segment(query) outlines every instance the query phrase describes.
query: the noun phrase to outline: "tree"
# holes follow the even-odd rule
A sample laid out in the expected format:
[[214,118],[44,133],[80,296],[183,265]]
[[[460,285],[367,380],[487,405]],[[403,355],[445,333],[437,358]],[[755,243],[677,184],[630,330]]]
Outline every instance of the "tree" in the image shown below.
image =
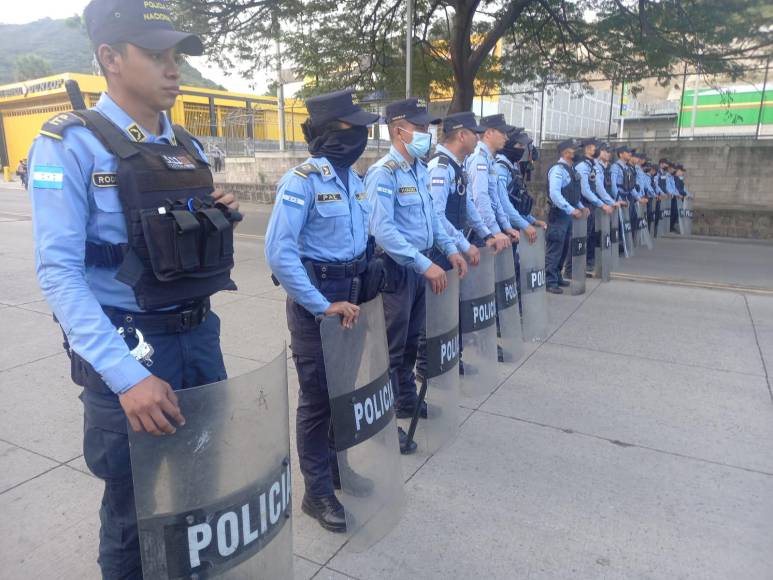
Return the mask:
[[[492,92],[506,83],[596,78],[624,79],[630,82],[655,75],[665,82],[677,73],[676,63],[684,63],[709,74],[738,75],[749,58],[770,55],[773,44],[773,14],[766,0],[483,0],[416,0],[413,36],[415,92],[428,95],[432,85],[453,91],[451,111],[469,110],[477,89]],[[231,69],[238,62],[244,75],[271,62],[271,41],[279,33],[272,22],[282,22],[281,38],[287,54],[308,80],[306,93],[353,86],[363,92],[380,91],[393,94],[403,85],[405,1],[401,0],[322,0],[279,2],[275,0],[178,0],[184,20],[209,40],[209,56]]]
[[15,63],[15,79],[19,82],[42,77],[48,76],[52,74],[52,67],[49,61],[35,54],[25,54],[17,57]]

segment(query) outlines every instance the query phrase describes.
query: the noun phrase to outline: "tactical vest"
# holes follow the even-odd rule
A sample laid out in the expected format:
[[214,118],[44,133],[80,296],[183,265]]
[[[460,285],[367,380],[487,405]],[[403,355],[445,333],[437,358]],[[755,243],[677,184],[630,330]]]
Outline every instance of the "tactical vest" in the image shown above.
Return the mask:
[[447,155],[442,153],[436,153],[431,159],[438,158],[438,166],[443,167],[451,166],[454,171],[454,186],[446,201],[445,215],[448,220],[456,229],[461,231],[466,225],[467,219],[466,201],[467,181],[467,177],[462,167]]
[[582,157],[575,166],[575,167],[581,163],[587,163],[590,168],[589,181],[589,185],[592,192],[596,195],[596,185],[595,181],[596,177],[596,170],[594,160]]
[[177,145],[132,142],[118,127],[94,110],[84,110],[69,114],[78,118],[118,160],[117,172],[109,185],[118,185],[118,194],[125,218],[128,238],[127,243],[119,245],[86,243],[86,266],[118,268],[116,279],[132,287],[139,307],[146,311],[187,304],[202,300],[221,290],[235,290],[236,286],[229,276],[233,265],[233,223],[241,219],[241,215],[214,201],[210,195],[214,190],[212,175],[207,163],[195,147],[193,137],[181,127],[173,126]]
[[604,182],[605,190],[612,196],[612,181],[611,168],[612,164],[609,163],[603,168],[604,172]]
[[[553,165],[548,171],[548,176],[553,167],[558,166],[562,167],[570,176],[570,183],[561,188],[561,193],[565,200],[574,208],[578,208],[581,194],[580,177],[574,168],[566,164],[560,162]],[[548,202],[552,205],[552,201],[550,198],[550,193],[549,178],[546,184]]]
[[677,190],[679,194],[683,196],[686,195],[685,192],[684,180],[683,179],[676,176],[674,176],[674,182]]
[[661,190],[665,193],[667,192],[667,183],[666,174],[662,173],[659,172],[657,177],[658,181],[658,184]]
[[501,159],[497,159],[497,163],[503,166],[510,172],[511,178],[508,187],[508,197],[513,206],[520,215],[524,217],[530,215],[534,202],[533,198],[529,195],[524,186],[523,181],[523,177],[519,169],[515,164],[511,165]]
[[636,178],[635,169],[629,165],[626,165],[623,169],[623,182],[622,186],[624,193],[629,194],[633,192],[636,187]]

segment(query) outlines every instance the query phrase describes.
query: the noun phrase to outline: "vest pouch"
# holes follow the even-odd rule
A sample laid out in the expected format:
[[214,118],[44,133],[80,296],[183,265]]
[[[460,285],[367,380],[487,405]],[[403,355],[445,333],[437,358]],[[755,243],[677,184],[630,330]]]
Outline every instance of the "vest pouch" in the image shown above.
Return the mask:
[[233,254],[233,237],[231,224],[221,210],[217,208],[202,208],[197,211],[196,216],[201,224],[202,228],[200,257],[202,268],[214,268],[220,266],[222,259]]
[[160,281],[169,281],[177,279],[190,272],[200,269],[199,246],[199,238],[201,234],[201,227],[199,222],[193,214],[186,209],[176,209],[169,211],[164,211],[155,208],[142,210],[140,215],[144,234],[154,275]]

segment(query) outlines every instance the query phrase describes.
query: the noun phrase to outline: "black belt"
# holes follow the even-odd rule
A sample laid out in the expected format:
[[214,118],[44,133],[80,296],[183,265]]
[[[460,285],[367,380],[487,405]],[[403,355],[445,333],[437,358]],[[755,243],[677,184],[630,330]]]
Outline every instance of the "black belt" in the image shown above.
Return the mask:
[[103,310],[116,327],[123,327],[127,335],[133,334],[135,328],[139,328],[144,335],[175,334],[183,333],[193,330],[204,321],[211,308],[209,298],[198,304],[169,312],[131,312],[103,305]]
[[308,261],[313,268],[315,273],[319,279],[349,279],[363,274],[366,270],[369,262],[363,253],[362,255],[349,262],[320,262]]

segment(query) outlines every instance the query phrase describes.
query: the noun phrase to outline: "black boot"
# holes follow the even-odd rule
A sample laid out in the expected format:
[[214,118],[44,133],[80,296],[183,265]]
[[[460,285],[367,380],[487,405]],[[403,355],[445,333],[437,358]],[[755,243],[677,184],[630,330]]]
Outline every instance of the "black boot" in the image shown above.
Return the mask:
[[407,433],[400,427],[398,427],[398,434],[400,449],[401,454],[407,455],[408,454],[412,454],[417,450],[417,445],[415,441],[411,441],[409,446]]
[[346,532],[346,522],[344,508],[335,495],[320,497],[314,497],[304,494],[301,508],[303,512],[317,520],[323,528],[329,531],[337,533],[342,533]]

